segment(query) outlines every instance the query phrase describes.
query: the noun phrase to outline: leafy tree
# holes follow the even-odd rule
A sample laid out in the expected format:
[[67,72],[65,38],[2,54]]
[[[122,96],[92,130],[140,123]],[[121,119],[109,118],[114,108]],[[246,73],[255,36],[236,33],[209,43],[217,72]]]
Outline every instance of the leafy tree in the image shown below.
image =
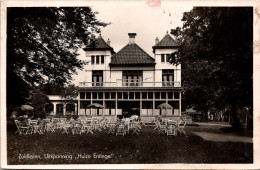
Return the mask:
[[62,90],[60,95],[62,100],[63,100],[63,104],[65,108],[67,104],[73,104],[73,108],[74,107],[75,101],[78,95],[78,91],[76,86],[75,88],[75,85],[71,84],[69,85]]
[[241,126],[237,114],[237,109],[247,107],[252,115],[253,91],[253,82],[252,78],[253,72],[253,7],[195,7],[189,12],[184,12],[182,20],[184,23],[182,28],[173,29],[171,33],[176,36],[178,40],[182,45],[180,49],[175,53],[171,54],[172,64],[182,64],[183,83],[186,91],[184,98],[185,102],[188,106],[194,106],[201,111],[206,116],[207,111],[211,108],[222,110],[227,107],[231,107],[232,119],[232,124],[235,128]]
[[33,108],[34,117],[37,118],[45,118],[46,114],[45,113],[45,105],[48,103],[50,103],[48,96],[39,89],[35,89],[31,97],[31,104],[34,109]]
[[57,87],[62,86],[69,82],[73,73],[76,73],[77,68],[82,69],[84,62],[77,59],[78,53],[78,49],[81,48],[95,38],[95,33],[100,33],[100,27],[106,26],[107,24],[96,19],[97,12],[93,12],[90,7],[63,7],[59,8],[51,7],[11,7],[7,9],[7,101],[8,105],[19,105],[20,103],[25,101],[31,88],[38,84],[50,83]]

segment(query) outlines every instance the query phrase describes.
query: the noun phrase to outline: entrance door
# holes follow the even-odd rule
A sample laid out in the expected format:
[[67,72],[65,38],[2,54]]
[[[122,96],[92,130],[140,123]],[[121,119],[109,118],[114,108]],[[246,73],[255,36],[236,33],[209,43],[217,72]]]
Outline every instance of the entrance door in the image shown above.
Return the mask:
[[63,104],[57,104],[56,107],[56,113],[57,111],[56,115],[58,116],[62,116],[63,114]]

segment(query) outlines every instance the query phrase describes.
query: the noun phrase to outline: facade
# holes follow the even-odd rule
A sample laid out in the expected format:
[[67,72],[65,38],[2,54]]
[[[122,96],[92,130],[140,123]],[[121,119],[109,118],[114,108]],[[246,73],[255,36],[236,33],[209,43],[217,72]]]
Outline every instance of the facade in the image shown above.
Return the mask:
[[[136,33],[129,33],[129,43],[124,46],[119,52],[115,53],[113,49],[110,45],[110,41],[105,42],[101,35],[93,42],[89,44],[84,48],[85,54],[85,60],[88,64],[85,67],[84,79],[79,83],[78,112],[79,116],[84,115],[89,116],[93,115],[98,116],[122,116],[126,117],[134,114],[139,115],[142,120],[147,120],[159,115],[178,117],[181,115],[181,93],[182,89],[181,84],[181,65],[176,66],[169,64],[169,55],[178,49],[179,45],[168,33],[160,40],[156,38],[154,47],[152,47],[154,55],[153,57],[148,54],[140,47],[135,42]],[[174,109],[158,109],[158,106],[163,103],[169,103]],[[88,108],[87,106],[94,103],[98,103],[105,107],[100,109]]]

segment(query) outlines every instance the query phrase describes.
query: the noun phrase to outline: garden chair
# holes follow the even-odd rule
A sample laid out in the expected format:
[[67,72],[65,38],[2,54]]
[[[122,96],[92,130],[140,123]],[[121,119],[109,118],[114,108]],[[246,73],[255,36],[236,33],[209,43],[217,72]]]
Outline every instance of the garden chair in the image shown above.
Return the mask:
[[160,133],[165,134],[166,133],[167,127],[166,125],[162,125],[159,121],[157,121],[158,125],[158,134],[162,134]]
[[68,132],[69,128],[71,128],[72,123],[71,125],[71,123],[66,121],[65,123],[63,120],[62,125],[62,129],[64,130],[62,134],[66,133],[66,134],[70,133]]
[[179,135],[183,134],[186,135],[186,133],[184,129],[187,122],[185,121],[181,121],[177,126],[177,131],[181,134]]
[[15,123],[18,130],[15,132],[18,133],[20,134],[18,135],[23,134],[27,134],[29,129],[28,130],[28,126],[26,122],[21,122],[17,120],[15,120]]
[[125,126],[124,125],[120,125],[117,127],[116,136],[120,135],[123,136],[124,136],[126,132],[125,131]]
[[131,129],[133,130],[132,135],[135,134],[139,135],[141,129],[140,128],[140,122],[134,122],[132,125]]
[[114,134],[115,132],[116,124],[114,123],[108,123],[107,125],[109,129],[108,134]]
[[90,133],[93,134],[95,133],[91,130],[93,129],[92,123],[84,123],[82,126],[83,131],[87,133],[86,134]]
[[50,119],[43,119],[44,127],[44,131],[48,131],[47,132],[49,131],[54,132],[55,131],[53,127],[53,125]]
[[38,133],[39,134],[43,134],[44,126],[44,122],[39,120],[40,121],[36,120],[38,121],[31,121],[31,126],[32,124],[34,134]]
[[156,129],[159,130],[159,122],[158,124],[159,121],[158,120],[154,120],[155,126],[157,126],[153,129],[156,130]]
[[59,118],[52,118],[52,124],[54,129],[57,129],[58,127],[57,123],[59,123]]

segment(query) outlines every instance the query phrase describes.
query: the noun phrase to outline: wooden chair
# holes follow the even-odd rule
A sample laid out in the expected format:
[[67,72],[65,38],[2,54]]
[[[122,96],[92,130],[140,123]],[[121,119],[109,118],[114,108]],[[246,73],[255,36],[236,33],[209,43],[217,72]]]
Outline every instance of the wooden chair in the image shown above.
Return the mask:
[[133,129],[132,135],[135,134],[139,135],[141,128],[140,122],[134,122],[131,127],[132,131]]
[[111,122],[107,124],[107,125],[109,129],[108,134],[112,134],[112,136],[115,132],[116,124]]
[[49,131],[54,132],[55,131],[53,127],[53,125],[50,119],[44,119],[42,120],[44,124],[44,131],[48,131],[47,132]]
[[17,120],[15,120],[16,128],[17,126],[17,131],[14,133],[19,133],[19,135],[22,134],[28,134],[28,130],[29,130],[28,126],[26,122],[21,122]]
[[162,134],[160,133],[165,134],[166,133],[167,127],[166,125],[162,125],[158,120],[157,124],[158,122],[158,134]]
[[65,123],[63,120],[62,125],[62,129],[64,130],[62,134],[66,133],[66,134],[70,133],[68,131],[70,127],[71,129],[72,125],[71,123],[67,121]]
[[187,122],[185,121],[181,121],[177,126],[177,131],[181,134],[179,135],[183,134],[186,135],[186,133],[184,129],[185,129],[185,126]]

